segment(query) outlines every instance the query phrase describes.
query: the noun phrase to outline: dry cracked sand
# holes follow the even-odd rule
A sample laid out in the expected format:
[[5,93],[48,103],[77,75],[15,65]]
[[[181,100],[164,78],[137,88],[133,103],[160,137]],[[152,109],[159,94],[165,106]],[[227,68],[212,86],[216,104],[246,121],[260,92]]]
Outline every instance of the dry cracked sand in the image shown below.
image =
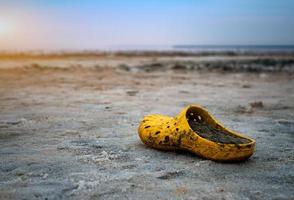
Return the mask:
[[[9,60],[1,60],[0,79],[0,199],[218,199],[294,199],[294,74],[285,72],[261,72],[257,73],[189,70],[182,67],[165,70],[156,70],[162,61],[152,57],[152,62],[157,61],[147,70],[114,62],[120,67],[113,67],[104,60],[88,60],[83,63],[79,59],[65,60],[13,61]],[[222,164],[200,158],[187,152],[163,152],[146,147],[141,142],[137,134],[137,127],[144,115],[155,113],[176,116],[183,107],[192,103],[201,104],[226,126],[256,139],[257,144],[255,153],[247,162]],[[127,57],[127,63],[143,63],[137,58]],[[22,63],[36,63],[23,67],[12,67]],[[85,65],[90,62],[91,67]]]

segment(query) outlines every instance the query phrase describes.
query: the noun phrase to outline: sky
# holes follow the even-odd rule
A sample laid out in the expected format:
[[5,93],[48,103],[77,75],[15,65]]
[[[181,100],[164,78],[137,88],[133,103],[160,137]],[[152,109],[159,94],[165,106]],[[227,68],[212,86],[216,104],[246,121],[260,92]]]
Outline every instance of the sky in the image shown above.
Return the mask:
[[294,45],[294,0],[288,0],[95,0],[0,0],[0,50],[62,50],[77,49],[90,50],[100,48],[104,46],[145,45],[154,45],[158,46],[169,45]]

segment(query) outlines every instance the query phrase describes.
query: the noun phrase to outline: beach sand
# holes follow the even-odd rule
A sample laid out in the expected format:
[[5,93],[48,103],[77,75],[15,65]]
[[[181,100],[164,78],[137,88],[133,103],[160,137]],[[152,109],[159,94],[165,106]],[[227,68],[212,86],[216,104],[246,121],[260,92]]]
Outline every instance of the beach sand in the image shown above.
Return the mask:
[[[293,56],[251,55],[232,56],[228,55],[197,56],[165,55],[107,55],[93,56],[18,57],[5,57],[0,59],[0,199],[162,199],[294,199],[294,89]],[[188,152],[163,152],[149,148],[142,144],[137,133],[138,124],[144,115],[155,113],[176,116],[184,106],[195,103],[202,105],[227,127],[256,139],[256,152],[248,161],[240,163],[218,163],[200,158]]]

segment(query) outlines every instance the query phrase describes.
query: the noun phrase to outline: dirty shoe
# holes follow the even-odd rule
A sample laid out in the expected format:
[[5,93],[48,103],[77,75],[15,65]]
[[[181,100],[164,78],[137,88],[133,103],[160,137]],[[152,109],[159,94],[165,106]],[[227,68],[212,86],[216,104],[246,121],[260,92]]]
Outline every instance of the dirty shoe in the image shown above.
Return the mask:
[[230,130],[225,127],[219,122],[205,109],[198,105],[190,105],[182,110],[180,114],[175,118],[162,115],[147,115],[142,121],[139,127],[138,132],[141,139],[145,144],[151,147],[162,150],[174,150],[178,149],[190,151],[202,157],[217,161],[239,161],[247,159],[253,154],[255,147],[255,141],[252,139]]

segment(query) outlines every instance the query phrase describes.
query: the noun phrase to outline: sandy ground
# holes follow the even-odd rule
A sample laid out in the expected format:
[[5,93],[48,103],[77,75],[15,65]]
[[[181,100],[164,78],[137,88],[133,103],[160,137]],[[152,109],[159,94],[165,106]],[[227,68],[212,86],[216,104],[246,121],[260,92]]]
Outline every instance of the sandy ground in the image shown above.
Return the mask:
[[[2,61],[0,73],[0,199],[294,199],[294,75],[282,72],[276,73],[213,72],[181,69],[173,70],[133,70],[126,66],[120,67],[105,66],[103,62],[87,67],[82,67],[73,61],[52,61],[51,66],[67,63],[69,67],[44,67],[44,62],[51,63],[47,60],[30,66],[14,68],[2,66],[17,65],[12,61]],[[154,113],[176,116],[183,107],[192,103],[197,103],[203,105],[226,126],[256,139],[257,145],[255,154],[246,162],[222,164],[200,158],[192,154],[184,152],[163,152],[148,148],[142,144],[137,134],[138,124],[144,115]],[[249,103],[261,101],[263,106],[255,107]]]

